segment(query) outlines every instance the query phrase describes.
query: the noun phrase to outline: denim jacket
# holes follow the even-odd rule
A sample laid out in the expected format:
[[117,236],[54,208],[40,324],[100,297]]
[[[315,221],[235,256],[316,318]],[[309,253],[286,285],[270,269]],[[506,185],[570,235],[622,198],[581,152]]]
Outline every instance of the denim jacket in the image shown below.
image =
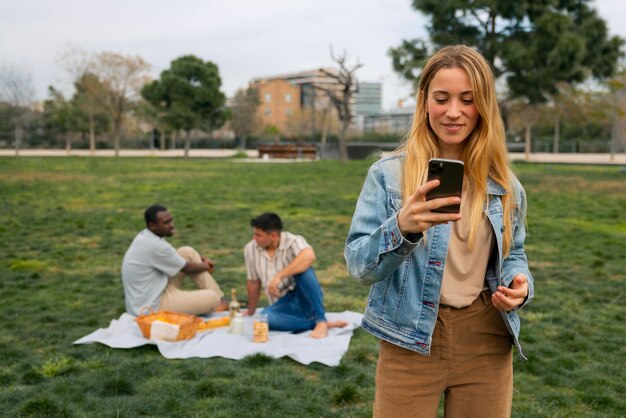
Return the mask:
[[[345,248],[345,257],[350,274],[360,283],[371,286],[362,323],[363,328],[375,336],[392,343],[425,355],[429,355],[439,304],[441,285],[447,255],[451,224],[443,224],[429,228],[426,235],[418,234],[414,243],[401,236],[397,221],[397,214],[402,205],[401,179],[403,155],[394,155],[378,161],[371,166],[356,206]],[[531,301],[534,294],[533,279],[529,271],[527,259],[524,251],[526,199],[524,189],[514,176],[513,241],[509,255],[503,259],[503,210],[500,197],[507,192],[489,177],[488,182],[488,202],[485,212],[493,229],[497,246],[489,261],[485,279],[491,292],[495,292],[499,285],[508,287],[517,273],[524,273],[528,280],[528,296],[522,307]],[[524,358],[519,341],[520,321],[517,311],[519,307],[509,312],[500,312],[504,322],[521,357]]]

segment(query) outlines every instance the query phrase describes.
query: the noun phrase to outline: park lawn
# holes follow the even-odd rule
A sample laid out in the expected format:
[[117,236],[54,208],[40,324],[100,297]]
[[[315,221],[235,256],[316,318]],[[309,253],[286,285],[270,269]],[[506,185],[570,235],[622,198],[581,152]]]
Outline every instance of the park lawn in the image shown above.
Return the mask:
[[[0,335],[0,416],[133,417],[137,416],[192,417],[266,416],[271,417],[371,417],[378,342],[359,328],[340,366],[332,368],[317,364],[305,366],[288,359],[252,356],[240,361],[221,359],[166,360],[153,345],[122,351],[97,344],[74,346],[71,342],[116,319],[125,310],[119,272],[122,256],[136,233],[143,227],[142,210],[156,201],[169,207],[178,228],[170,241],[175,246],[190,244],[217,262],[216,278],[225,291],[234,287],[245,296],[245,273],[241,248],[250,238],[249,219],[263,211],[276,211],[283,217],[287,230],[304,235],[314,247],[318,258],[316,269],[325,289],[327,311],[364,310],[368,289],[351,279],[344,268],[343,247],[355,204],[370,161],[342,163],[326,161],[288,164],[247,163],[236,160],[129,158],[0,158],[0,243],[0,316],[2,324]],[[626,410],[626,272],[626,174],[617,167],[518,164],[513,168],[526,188],[529,200],[527,251],[535,278],[536,300],[521,312],[523,324],[521,341],[528,361],[515,360],[514,417],[623,417]]]

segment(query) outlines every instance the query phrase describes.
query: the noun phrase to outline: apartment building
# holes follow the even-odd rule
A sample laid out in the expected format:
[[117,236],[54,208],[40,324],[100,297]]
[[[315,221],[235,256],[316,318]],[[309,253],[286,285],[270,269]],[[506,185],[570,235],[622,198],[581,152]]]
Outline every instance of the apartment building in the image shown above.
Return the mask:
[[[259,116],[263,124],[275,126],[280,132],[288,132],[288,118],[303,110],[311,110],[313,130],[320,129],[314,115],[318,112],[326,110],[333,112],[334,108],[327,94],[323,89],[335,90],[340,96],[342,86],[330,75],[337,74],[337,69],[330,67],[254,79],[250,85],[259,91],[261,102]],[[355,93],[352,97],[351,105],[355,116],[365,115],[380,112],[382,105],[382,83],[360,83],[355,87]]]
[[[325,93],[315,87],[334,88],[339,85],[321,69],[306,71],[254,79],[249,86],[258,89],[261,102],[259,113],[262,124],[274,126],[281,132],[286,132],[289,117],[304,109],[320,110],[331,105]],[[333,68],[327,68],[326,71],[335,72]]]
[[272,78],[268,79],[259,79],[252,82],[251,87],[257,89],[261,103],[258,110],[260,119],[265,126],[274,126],[282,132],[286,130],[288,118],[301,109],[301,91],[300,87],[280,78]]

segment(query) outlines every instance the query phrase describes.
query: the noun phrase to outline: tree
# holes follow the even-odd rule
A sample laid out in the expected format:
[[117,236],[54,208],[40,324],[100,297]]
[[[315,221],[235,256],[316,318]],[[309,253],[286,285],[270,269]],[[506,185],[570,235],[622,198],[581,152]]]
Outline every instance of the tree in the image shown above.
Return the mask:
[[[592,0],[538,0],[523,2],[512,0],[480,0],[469,2],[462,0],[413,0],[413,7],[431,18],[428,30],[433,50],[448,44],[466,43],[477,48],[491,64],[497,77],[502,76],[506,79],[510,96],[527,101],[525,108],[548,101],[559,92],[559,86],[563,83],[580,83],[590,76],[599,79],[610,77],[615,71],[624,40],[616,36],[609,37],[606,24],[589,5]],[[395,71],[416,83],[419,77],[419,68],[430,52],[428,44],[422,40],[416,39],[409,41],[403,41],[402,45],[389,51]],[[530,138],[528,131],[526,137]]]
[[33,104],[34,90],[31,77],[29,73],[20,72],[13,67],[0,67],[0,100],[6,103],[13,122],[15,138],[15,155],[18,156],[23,136],[24,126],[27,122],[27,118]]
[[[68,74],[75,90],[72,100],[87,116],[89,137],[89,146],[91,155],[94,155],[96,146],[96,133],[102,125],[102,114],[106,114],[107,119],[109,117],[104,108],[104,104],[106,100],[106,91],[96,72],[96,55],[86,51],[79,47],[71,45],[62,50],[57,59],[58,63],[63,67]],[[106,130],[110,126],[106,124]]]
[[549,108],[549,113],[553,119],[554,130],[553,141],[553,152],[558,153],[561,136],[561,126],[566,123],[573,123],[582,126],[597,123],[601,123],[606,117],[605,109],[610,108],[611,104],[604,100],[605,94],[599,91],[586,90],[579,86],[562,83],[558,88],[558,93],[552,96],[552,100],[548,104]]
[[168,131],[168,127],[165,122],[163,117],[163,113],[161,109],[153,105],[144,99],[137,104],[135,111],[136,115],[142,120],[152,126],[152,141],[158,138],[159,142],[158,148],[162,150],[166,149],[166,135]]
[[79,130],[80,118],[81,120],[80,110],[67,101],[61,92],[57,90],[53,87],[49,85],[49,99],[44,101],[44,119],[48,122],[49,128],[61,134],[65,142],[66,151],[69,156],[71,149],[71,133]]
[[108,128],[108,124],[103,122],[103,115],[108,116],[103,104],[106,100],[105,96],[107,93],[104,86],[96,75],[90,72],[84,72],[74,81],[75,92],[72,100],[73,104],[79,108],[86,117],[88,127],[90,150],[92,156],[95,152],[95,137],[97,132],[102,131],[102,127]]
[[141,91],[142,96],[154,106],[163,110],[163,117],[168,126],[176,130],[182,129],[186,132],[185,149],[185,157],[188,157],[191,139],[191,131],[194,129],[211,130],[222,126],[226,119],[225,96],[220,90],[221,82],[217,65],[209,61],[205,62],[191,54],[172,61],[169,69],[162,72],[159,79],[145,86]]
[[609,37],[606,24],[589,5],[592,0],[535,0],[531,2],[521,2],[514,0],[479,0],[470,2],[463,0],[413,0],[413,7],[431,18],[428,28],[430,43],[417,39],[403,42],[400,46],[389,51],[395,70],[407,79],[416,82],[424,59],[436,49],[449,44],[466,43],[477,48],[493,66],[497,77],[505,75],[511,94],[516,97],[526,97],[531,103],[544,102],[557,91],[558,82],[581,82],[589,75],[598,78],[610,77],[614,73],[624,40],[616,36]]
[[341,128],[339,132],[339,152],[341,161],[348,161],[347,144],[347,132],[353,117],[351,105],[351,99],[354,93],[358,92],[358,84],[355,72],[364,65],[357,61],[353,66],[348,66],[348,58],[346,50],[341,56],[335,56],[331,48],[331,57],[339,66],[338,72],[330,72],[323,68],[319,70],[329,77],[337,82],[337,88],[317,86],[315,88],[326,93],[337,112],[339,120],[341,121]]
[[124,119],[130,102],[136,99],[137,94],[147,80],[146,74],[151,66],[138,56],[126,56],[111,52],[101,52],[94,57],[93,67],[94,73],[99,79],[104,93],[95,96],[109,116],[113,127],[115,155],[119,155],[120,144]]
[[508,116],[507,123],[509,129],[514,131],[525,130],[525,146],[524,151],[525,155],[525,159],[529,159],[531,151],[531,141],[532,127],[542,122],[542,119],[550,112],[546,112],[545,105],[540,104],[536,105],[531,105],[525,100],[519,99],[509,100],[507,104],[508,106],[507,112]]
[[620,151],[626,151],[626,67],[623,66],[615,77],[608,81],[608,84],[611,96],[611,156],[612,161],[614,157],[614,154]]
[[257,89],[250,87],[244,90],[239,88],[233,99],[233,104],[231,118],[231,125],[236,137],[240,139],[240,145],[242,149],[246,149],[246,139],[251,136],[257,133],[260,127],[260,123],[258,115],[258,109],[261,103],[260,97]]
[[[322,146],[326,144],[329,133],[339,132],[339,121],[335,114],[334,107],[328,106],[321,106],[314,109],[310,107],[299,110],[288,116],[285,135],[290,139],[297,141],[305,141],[311,137],[311,133],[316,127],[315,134],[320,134],[320,143]],[[313,126],[313,121],[316,121],[316,126]]]

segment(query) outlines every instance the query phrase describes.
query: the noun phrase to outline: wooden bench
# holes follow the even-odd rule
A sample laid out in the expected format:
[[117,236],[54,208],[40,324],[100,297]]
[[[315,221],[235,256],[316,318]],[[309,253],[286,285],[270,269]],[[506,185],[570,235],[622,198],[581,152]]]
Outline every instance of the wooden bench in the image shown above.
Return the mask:
[[310,144],[258,144],[258,150],[259,158],[266,158],[305,159],[310,159],[315,160],[317,157],[317,146]]

